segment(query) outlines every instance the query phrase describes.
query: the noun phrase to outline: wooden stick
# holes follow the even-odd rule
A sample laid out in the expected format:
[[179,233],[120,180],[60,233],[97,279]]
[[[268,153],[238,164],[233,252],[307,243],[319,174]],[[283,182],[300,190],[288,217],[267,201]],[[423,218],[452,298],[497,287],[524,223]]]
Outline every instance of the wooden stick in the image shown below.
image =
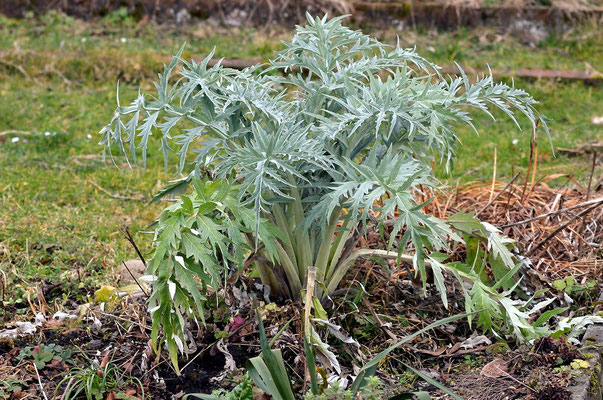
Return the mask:
[[494,162],[493,160],[494,166],[493,171],[492,182],[489,200],[488,203],[489,204],[491,203],[493,198],[496,180],[497,164],[497,146],[495,143],[494,150]]
[[314,295],[315,282],[316,278],[316,267],[312,266],[308,268],[307,284],[305,300],[304,311],[304,333],[309,344],[310,342],[310,324],[309,322],[310,318],[310,314],[312,306],[312,299]]
[[526,199],[528,202],[533,192],[535,179],[537,171],[538,159],[538,143],[534,138],[534,161],[533,168],[532,177],[530,185],[530,190]]
[[139,281],[133,274],[127,265],[123,260],[122,263],[126,269],[129,274],[141,290],[144,295],[148,298],[149,296],[148,292],[143,288]]

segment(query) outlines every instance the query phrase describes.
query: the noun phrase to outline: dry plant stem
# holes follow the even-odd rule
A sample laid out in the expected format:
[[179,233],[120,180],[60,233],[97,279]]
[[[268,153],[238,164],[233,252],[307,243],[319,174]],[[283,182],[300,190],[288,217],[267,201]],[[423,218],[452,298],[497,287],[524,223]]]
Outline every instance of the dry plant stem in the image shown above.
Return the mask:
[[139,198],[130,197],[118,195],[119,194],[114,194],[103,188],[95,182],[87,178],[87,182],[91,184],[96,187],[96,188],[109,196],[109,197],[120,200],[143,201],[143,199]]
[[533,136],[532,137],[532,138],[530,146],[530,153],[528,165],[525,182],[524,183],[521,195],[520,205],[524,203],[525,194],[529,178],[529,172],[532,166],[534,154],[534,149],[535,145],[534,144],[535,140]]
[[[312,304],[312,299],[314,295],[314,290],[315,284],[317,267],[312,266],[308,268],[307,276],[306,293],[305,300],[303,321],[304,333],[305,339],[309,346],[312,346],[311,342],[310,321],[310,315]],[[310,382],[310,375],[306,361],[304,368],[305,372],[305,383]]]
[[38,369],[35,363],[36,362],[31,363],[33,364],[37,377],[40,388],[40,390],[42,393],[45,400],[48,400],[48,398],[44,390],[43,385],[41,381],[41,377],[40,377]]
[[32,81],[37,84],[39,83],[36,80],[31,78],[30,76],[21,65],[13,64],[9,62],[2,60],[0,60],[0,64],[2,64],[6,66],[14,69],[21,73],[28,81]]
[[128,241],[134,248],[138,256],[145,266],[146,268],[147,264],[146,261],[140,250],[137,245],[129,230],[129,228],[127,225],[120,228],[120,229],[125,236]]
[[0,283],[2,284],[1,296],[0,297],[3,303],[5,299],[5,288],[8,286],[7,281],[6,273],[4,271],[0,270],[0,273],[2,273],[3,279]]
[[593,155],[591,169],[589,177],[588,185],[587,189],[586,200],[588,201],[590,196],[592,185],[592,181],[596,164],[597,156],[597,151],[593,151]]
[[520,173],[517,173],[505,186],[501,191],[497,193],[497,195],[493,198],[484,206],[477,212],[475,216],[477,217],[478,216],[484,211],[495,201],[507,190],[520,175]]
[[601,204],[601,201],[593,205],[580,213],[576,215],[571,218],[548,235],[540,242],[527,252],[525,255],[527,257],[534,253],[538,249],[552,238],[557,234],[568,226],[572,221],[585,215],[596,208]]
[[534,139],[534,160],[532,172],[532,176],[530,186],[530,190],[527,197],[528,201],[533,192],[535,181],[537,171],[538,159],[538,144],[535,138]]
[[597,205],[603,202],[603,197],[599,198],[588,201],[555,211],[525,220],[512,223],[506,225],[500,226],[501,229],[529,223],[538,220],[562,213],[567,211],[592,205]]
[[491,203],[493,198],[495,185],[496,183],[497,163],[497,145],[495,145],[494,148],[494,158],[493,165],[494,163],[493,170],[492,182],[489,200],[489,204]]
[[399,339],[395,334],[388,329],[378,316],[370,302],[368,301],[367,297],[363,296],[362,299],[364,303],[370,311],[378,326],[380,328],[394,341],[398,341]]
[[312,304],[312,297],[314,296],[314,292],[316,276],[316,267],[310,267],[308,270],[306,292],[304,310],[304,333],[306,337],[306,341],[310,339],[310,327],[309,323]]
[[71,386],[73,382],[74,378],[71,378],[68,382],[66,387],[61,397],[61,400],[65,400],[67,394],[69,389]]
[[181,373],[185,369],[200,356],[205,353],[205,351],[215,345],[218,342],[213,342],[212,344],[208,345],[203,349],[198,352],[188,363],[181,368]]

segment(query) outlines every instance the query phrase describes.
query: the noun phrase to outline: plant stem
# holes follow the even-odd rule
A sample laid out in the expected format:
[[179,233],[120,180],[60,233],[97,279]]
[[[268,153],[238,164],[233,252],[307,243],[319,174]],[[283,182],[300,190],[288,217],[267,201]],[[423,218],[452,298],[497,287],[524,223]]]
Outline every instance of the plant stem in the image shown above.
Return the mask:
[[334,236],[337,226],[341,209],[342,208],[338,207],[332,212],[331,220],[324,233],[324,237],[319,248],[317,256],[315,265],[317,269],[318,275],[321,280],[326,281],[327,275],[327,268],[333,242],[334,242]]
[[[327,293],[330,293],[336,289],[343,278],[348,271],[355,263],[356,259],[363,257],[379,257],[389,259],[397,259],[404,263],[412,264],[414,257],[406,254],[398,254],[397,252],[377,249],[358,249],[351,253],[339,266],[333,273],[333,275],[327,285]],[[425,265],[430,267],[431,263],[427,260],[425,260]]]
[[282,246],[279,241],[276,241],[276,247],[279,257],[287,278],[291,292],[292,297],[295,299],[299,299],[301,292],[302,286],[297,267],[293,263],[289,256],[285,250]]

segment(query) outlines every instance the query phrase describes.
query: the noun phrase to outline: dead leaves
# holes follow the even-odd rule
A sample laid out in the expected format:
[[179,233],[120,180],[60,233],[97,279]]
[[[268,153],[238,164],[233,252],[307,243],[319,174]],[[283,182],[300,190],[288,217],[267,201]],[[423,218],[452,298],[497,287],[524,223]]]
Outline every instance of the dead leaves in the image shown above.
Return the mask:
[[499,359],[495,359],[484,366],[481,371],[480,374],[481,377],[494,378],[504,377],[508,376],[508,364],[503,360]]

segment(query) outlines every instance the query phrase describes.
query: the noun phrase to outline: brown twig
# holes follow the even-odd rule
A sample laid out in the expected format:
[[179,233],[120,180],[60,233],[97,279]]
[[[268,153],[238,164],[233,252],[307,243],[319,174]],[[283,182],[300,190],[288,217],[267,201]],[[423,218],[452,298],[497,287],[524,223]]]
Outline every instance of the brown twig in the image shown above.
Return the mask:
[[141,261],[142,261],[145,267],[147,266],[146,260],[145,259],[137,245],[129,230],[128,226],[124,225],[124,226],[120,228],[121,231],[124,235],[126,239],[132,245]]
[[572,221],[585,215],[599,206],[602,202],[597,202],[599,203],[593,205],[580,213],[572,217],[549,234],[541,241],[526,253],[526,257],[531,255],[538,249],[552,238],[557,234],[568,226]]
[[484,211],[495,201],[507,190],[520,175],[520,173],[517,173],[505,186],[501,191],[497,193],[497,195],[493,198],[477,212],[475,216],[477,217],[478,216]]
[[588,201],[590,196],[592,184],[593,177],[596,164],[597,156],[597,151],[595,150],[594,149],[593,153],[591,169],[587,188],[586,200]]
[[123,196],[118,194],[114,194],[103,188],[95,182],[87,178],[87,182],[91,184],[97,188],[99,190],[106,194],[112,198],[120,200],[142,201],[144,201],[144,199],[143,198],[139,198]]
[[520,221],[505,225],[500,226],[501,229],[524,224],[528,223],[545,218],[575,209],[580,208],[587,206],[594,205],[592,204],[598,205],[603,202],[603,197],[595,199],[581,203],[568,207],[534,217],[526,220]]
[[30,80],[37,84],[39,83],[29,75],[21,65],[14,64],[0,59],[0,64],[2,64],[9,67],[14,69],[21,73],[26,79],[26,80]]
[[534,144],[535,140],[533,136],[532,137],[530,147],[530,153],[527,172],[526,177],[522,190],[520,204],[524,203],[525,194],[530,174],[530,168],[531,170],[534,154]]
[[534,185],[537,172],[538,158],[538,143],[534,137],[534,160],[532,172],[532,177],[530,185],[530,190],[527,197],[527,200],[529,200],[532,194],[534,189]]
[[42,393],[45,400],[48,400],[48,398],[44,390],[40,375],[37,367],[35,363],[36,362],[31,363],[33,364],[37,377],[40,389],[40,390]]

